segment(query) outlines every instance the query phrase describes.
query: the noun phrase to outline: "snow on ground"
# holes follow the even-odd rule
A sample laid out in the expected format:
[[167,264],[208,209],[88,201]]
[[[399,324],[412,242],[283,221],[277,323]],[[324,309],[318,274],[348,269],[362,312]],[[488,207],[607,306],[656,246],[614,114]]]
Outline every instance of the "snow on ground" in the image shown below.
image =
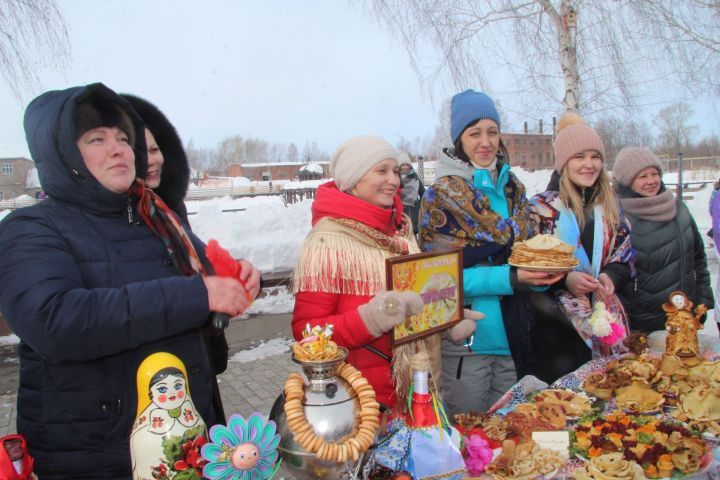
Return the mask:
[[243,316],[244,319],[250,314],[281,314],[292,313],[294,306],[294,296],[284,287],[271,287],[265,289],[266,295],[254,301],[251,307],[247,310]]
[[229,360],[242,363],[258,360],[271,356],[288,352],[294,340],[282,338],[275,338],[261,344],[254,348],[246,350],[242,350],[234,354]]
[[[296,262],[298,252],[304,238],[310,229],[310,215],[311,199],[285,206],[280,196],[264,196],[260,197],[231,198],[226,197],[200,201],[187,202],[188,211],[198,213],[189,217],[194,233],[204,240],[215,239],[235,257],[248,259],[263,272],[275,272],[292,270]],[[220,210],[245,209],[246,210],[224,213]]]
[[16,335],[12,334],[5,336],[0,336],[0,346],[14,345],[19,343],[19,339]]

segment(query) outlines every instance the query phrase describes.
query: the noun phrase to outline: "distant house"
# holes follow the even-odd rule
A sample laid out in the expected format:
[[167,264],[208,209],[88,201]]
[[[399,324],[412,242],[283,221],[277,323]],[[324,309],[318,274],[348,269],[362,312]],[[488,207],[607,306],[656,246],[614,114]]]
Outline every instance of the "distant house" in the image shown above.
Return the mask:
[[40,189],[36,174],[31,172],[36,171],[34,162],[29,159],[21,157],[14,158],[0,158],[0,200],[12,199],[24,194],[34,196],[36,192]]
[[326,175],[329,162],[319,162],[308,164],[301,162],[277,162],[275,163],[258,163],[232,164],[228,166],[227,175],[233,177],[240,176],[245,177],[253,181],[292,180],[298,178],[301,172],[308,171],[307,166],[312,165],[312,171],[317,172],[320,168]]
[[[554,154],[553,143],[554,139],[552,134],[544,134],[543,129],[543,121],[539,120],[537,132],[528,132],[528,123],[524,122],[523,133],[515,133],[503,132],[502,137],[503,141],[507,148],[510,156],[511,165],[515,166],[519,166],[527,170],[545,169],[549,169],[553,168],[554,162]],[[553,119],[553,129],[554,131],[555,119]]]

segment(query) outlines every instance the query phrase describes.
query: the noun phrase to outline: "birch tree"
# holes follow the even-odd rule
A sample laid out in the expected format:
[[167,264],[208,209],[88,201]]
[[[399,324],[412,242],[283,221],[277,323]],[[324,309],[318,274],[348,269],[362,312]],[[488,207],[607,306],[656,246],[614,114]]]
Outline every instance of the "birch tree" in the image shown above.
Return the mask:
[[67,29],[64,19],[54,0],[3,0],[0,10],[0,68],[2,76],[17,99],[20,100],[24,92],[33,90],[39,83],[39,72],[42,67],[50,67],[59,70],[64,69],[70,55],[70,47]]
[[650,87],[675,86],[685,94],[720,95],[720,3],[716,0],[441,0],[364,0],[365,8],[402,41],[423,87],[431,94],[438,85],[448,83],[456,91],[471,87],[495,93],[502,91],[503,98],[515,97],[525,109],[529,107],[538,113],[556,113],[560,110],[580,111],[585,114],[621,109],[631,113],[636,106],[645,106]]

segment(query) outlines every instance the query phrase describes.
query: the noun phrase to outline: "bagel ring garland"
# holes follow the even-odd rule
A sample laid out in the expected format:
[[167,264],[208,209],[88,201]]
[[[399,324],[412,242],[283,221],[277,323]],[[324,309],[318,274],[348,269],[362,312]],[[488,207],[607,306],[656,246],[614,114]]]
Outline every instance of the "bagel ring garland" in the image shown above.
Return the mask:
[[304,377],[298,373],[291,373],[286,381],[284,390],[285,396],[284,410],[288,427],[293,434],[295,441],[308,452],[316,454],[319,459],[343,463],[350,460],[357,461],[362,453],[368,450],[373,443],[380,426],[379,416],[380,412],[373,388],[357,369],[347,363],[342,363],[338,369],[338,375],[349,383],[351,387],[349,393],[357,395],[360,405],[360,421],[355,434],[338,443],[326,441],[315,433],[305,416],[302,403],[304,395]]

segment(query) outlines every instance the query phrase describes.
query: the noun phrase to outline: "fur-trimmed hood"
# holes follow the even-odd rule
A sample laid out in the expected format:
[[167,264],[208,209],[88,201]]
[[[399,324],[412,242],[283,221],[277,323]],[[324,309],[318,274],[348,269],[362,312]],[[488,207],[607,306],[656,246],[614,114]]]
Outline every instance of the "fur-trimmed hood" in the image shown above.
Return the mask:
[[180,215],[182,220],[187,224],[187,211],[184,203],[184,199],[187,192],[190,178],[190,170],[188,160],[181,140],[174,127],[167,118],[156,106],[144,99],[128,94],[119,95],[130,103],[137,113],[143,120],[146,126],[152,133],[163,155],[164,161],[162,169],[160,185],[153,191],[162,198],[168,206]]
[[25,111],[24,124],[29,150],[37,168],[41,185],[44,191],[51,197],[99,214],[116,213],[124,213],[127,207],[128,197],[127,193],[114,193],[102,185],[88,170],[76,142],[77,138],[76,117],[78,102],[92,101],[99,105],[115,105],[127,113],[133,125],[135,141],[133,147],[135,158],[136,176],[143,178],[147,171],[147,149],[145,143],[143,122],[127,102],[106,86],[100,83],[85,86],[75,87],[60,91],[48,91],[31,101]]

